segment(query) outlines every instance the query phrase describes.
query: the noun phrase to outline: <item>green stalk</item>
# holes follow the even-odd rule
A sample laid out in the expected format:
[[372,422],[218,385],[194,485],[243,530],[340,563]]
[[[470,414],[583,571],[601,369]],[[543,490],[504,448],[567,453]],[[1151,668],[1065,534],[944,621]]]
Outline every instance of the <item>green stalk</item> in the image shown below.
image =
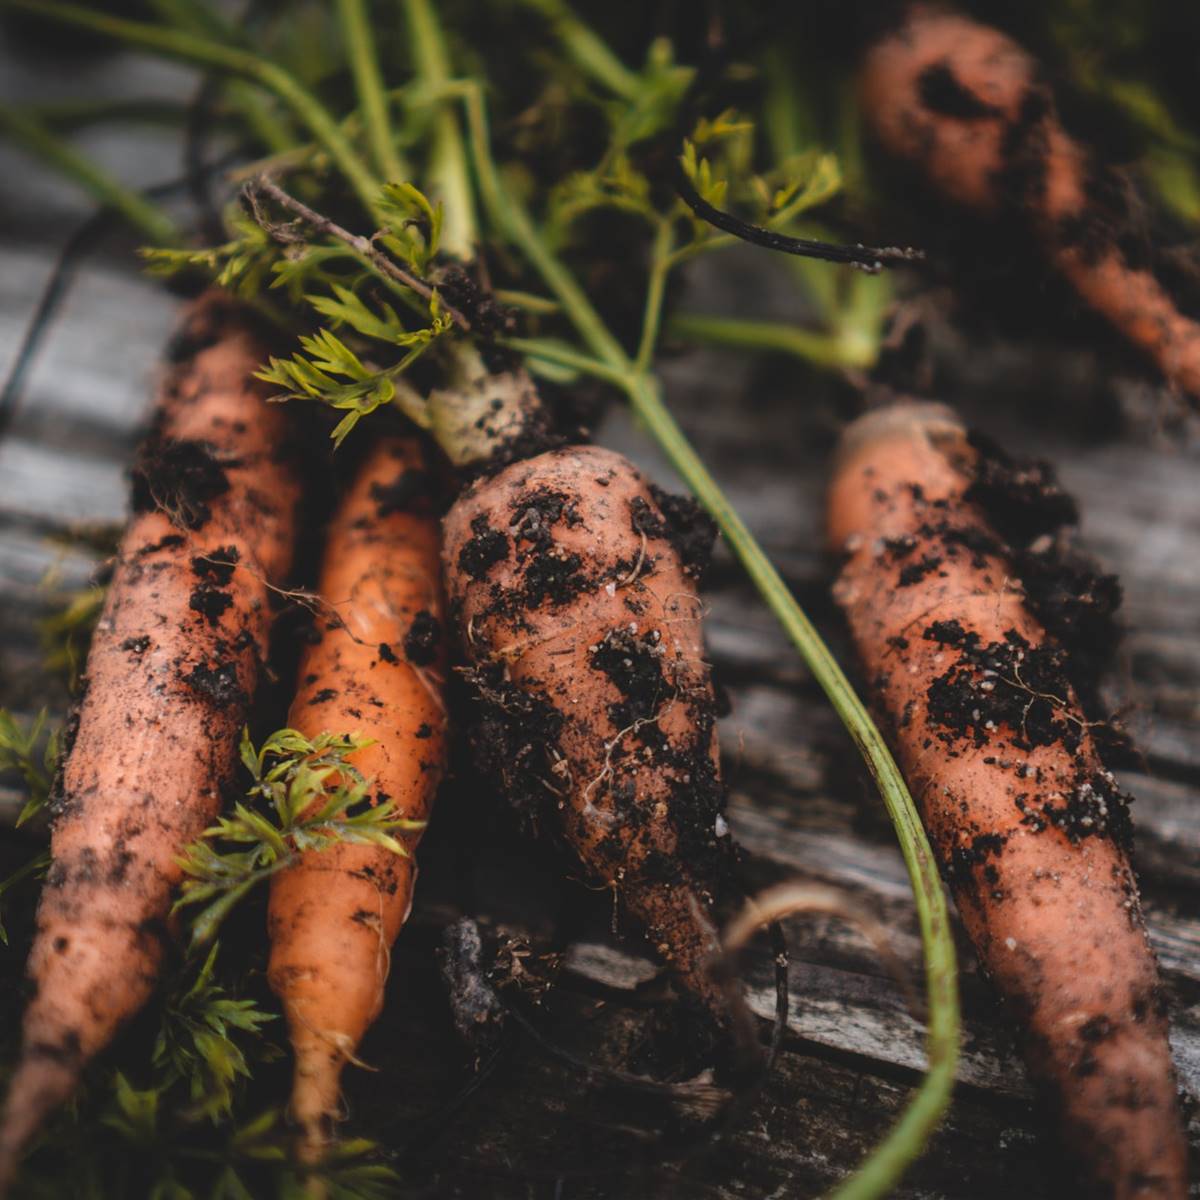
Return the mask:
[[[866,762],[895,828],[913,891],[922,938],[928,1002],[927,1050],[930,1067],[903,1114],[855,1175],[833,1194],[840,1200],[870,1200],[887,1192],[921,1151],[946,1110],[952,1092],[959,1047],[959,1019],[956,959],[944,894],[925,831],[902,776],[883,739],[843,672],[771,563],[662,402],[658,381],[627,357],[566,267],[548,250],[525,210],[505,191],[491,156],[482,96],[477,86],[466,86],[465,96],[477,177],[492,220],[512,238],[541,276],[595,359],[593,373],[624,388],[632,408],[692,492],[713,517],[729,545],[830,700]],[[647,321],[658,322],[663,288],[652,282],[672,253],[670,236],[657,238],[647,303]],[[587,370],[586,355],[568,365]]]
[[161,208],[119,183],[68,143],[52,135],[39,123],[28,116],[10,108],[0,106],[0,128],[33,155],[54,167],[73,180],[103,205],[119,213],[154,245],[167,246],[178,245],[181,240],[180,233],[174,222]]
[[[443,250],[461,261],[467,261],[474,253],[478,236],[473,193],[459,119],[455,111],[442,100],[437,100],[438,107],[434,117],[434,142],[429,169],[430,183],[445,207],[441,239]],[[416,74],[432,91],[445,88],[451,79],[449,61],[441,29],[428,0],[405,0],[405,9],[413,51],[413,63]]]
[[472,81],[464,81],[456,87],[465,102],[473,164],[484,204],[494,224],[519,246],[557,298],[585,343],[598,358],[627,371],[631,366],[625,352],[610,332],[573,276],[548,248],[540,237],[530,216],[521,203],[504,188],[491,155],[487,116],[480,87]]
[[658,340],[667,278],[670,272],[673,243],[673,222],[669,217],[661,221],[657,229],[651,253],[651,263],[644,309],[642,332],[633,366],[635,374],[642,375],[649,370]]
[[628,373],[622,369],[611,367],[588,355],[575,350],[565,343],[549,339],[510,337],[498,339],[497,344],[527,356],[588,374],[624,389],[628,378]]
[[539,315],[555,315],[560,311],[557,303],[547,298],[531,293],[515,289],[495,288],[492,293],[495,300],[502,304],[521,309],[527,312]]
[[338,0],[338,10],[375,165],[388,181],[400,182],[405,178],[405,171],[395,147],[395,140],[390,124],[386,94],[378,59],[373,32],[363,0]]
[[26,114],[48,128],[57,131],[72,131],[110,122],[124,122],[175,127],[184,125],[188,117],[189,105],[181,102],[156,98],[123,98],[104,101],[80,99],[33,105],[24,108]]
[[[241,113],[251,131],[269,152],[278,153],[292,143],[293,139],[287,126],[271,109],[265,98],[243,80],[235,80],[228,86],[228,97],[234,109]],[[215,7],[193,0],[149,0],[161,18],[180,29],[215,38],[220,41],[239,41],[238,31],[224,20]]]
[[548,20],[561,44],[581,72],[600,82],[617,96],[626,100],[633,100],[639,89],[638,75],[625,66],[604,42],[590,28],[580,21],[562,0],[523,0],[527,5]]
[[181,29],[186,29],[220,39],[227,39],[230,29],[214,6],[193,0],[148,0],[148,4],[162,20]]
[[[830,345],[838,348],[842,361],[829,364],[865,368],[873,367],[880,354],[885,313],[893,296],[893,284],[886,273],[869,276],[856,272],[848,282],[830,274],[824,265],[809,259],[789,256],[788,265],[803,289],[809,304],[816,309]],[[777,49],[766,56],[764,73],[767,81],[764,128],[776,159],[784,160],[821,138],[810,113],[811,106],[797,85],[796,71]],[[839,126],[835,140],[837,159],[844,176],[863,178],[861,138],[857,129],[858,107],[851,96],[843,96],[838,109]],[[827,236],[818,229],[811,236]],[[824,366],[818,357],[809,360]]]
[[876,356],[876,348],[865,342],[859,345],[833,334],[821,333],[803,329],[787,323],[694,314],[679,314],[672,317],[668,325],[669,332],[684,339],[723,347],[762,352],[777,352],[796,357],[823,368],[865,368],[872,365]]
[[215,41],[198,34],[115,17],[61,0],[6,0],[7,4],[65,24],[86,29],[134,47],[159,53],[169,58],[247,78],[283,101],[321,144],[378,225],[383,223],[374,206],[379,182],[351,146],[322,103],[284,68],[251,52]]

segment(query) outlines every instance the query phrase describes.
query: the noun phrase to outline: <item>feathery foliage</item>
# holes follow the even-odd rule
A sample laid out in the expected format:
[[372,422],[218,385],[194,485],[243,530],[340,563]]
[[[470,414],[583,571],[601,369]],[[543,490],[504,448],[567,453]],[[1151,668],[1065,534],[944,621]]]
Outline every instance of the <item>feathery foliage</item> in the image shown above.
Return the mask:
[[398,816],[393,800],[372,803],[369,781],[346,759],[356,751],[374,743],[369,739],[349,734],[325,732],[311,739],[291,728],[272,733],[257,750],[244,730],[240,748],[241,759],[252,779],[245,802],[236,803],[232,814],[223,816],[186,850],[179,861],[187,876],[175,909],[203,906],[191,919],[192,945],[208,943],[229,911],[257,884],[292,863],[300,853],[323,850],[340,842],[375,845],[405,857],[409,852],[395,834],[423,829],[426,823]]

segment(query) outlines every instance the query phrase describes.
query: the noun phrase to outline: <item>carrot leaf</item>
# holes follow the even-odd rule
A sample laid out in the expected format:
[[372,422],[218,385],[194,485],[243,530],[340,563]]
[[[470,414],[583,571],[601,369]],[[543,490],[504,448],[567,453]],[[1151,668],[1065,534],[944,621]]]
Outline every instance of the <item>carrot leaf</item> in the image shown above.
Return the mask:
[[39,621],[39,631],[45,666],[51,671],[64,676],[71,691],[77,690],[92,634],[106,598],[107,590],[105,586],[93,585],[59,596],[60,606]]
[[399,377],[439,338],[453,325],[435,290],[428,303],[428,325],[415,330],[404,330],[394,310],[384,304],[376,313],[346,287],[333,284],[333,297],[306,296],[313,308],[337,325],[348,324],[359,333],[404,352],[390,367],[374,368],[365,364],[356,352],[328,328],[299,338],[302,352],[285,359],[274,357],[255,376],[280,388],[279,400],[312,399],[347,414],[331,433],[336,449],[361,418],[397,399]]
[[244,730],[239,755],[251,779],[245,802],[240,802],[191,844],[178,860],[186,875],[175,909],[199,906],[190,926],[193,947],[210,943],[225,917],[257,884],[293,863],[301,853],[323,850],[341,842],[375,845],[403,857],[410,852],[396,834],[419,832],[426,823],[402,817],[391,799],[375,804],[370,797],[372,782],[348,761],[350,756],[374,743],[361,735],[324,732],[311,739],[291,728],[272,733],[257,750]]
[[[276,1017],[257,1008],[253,1000],[233,998],[214,977],[219,945],[215,941],[192,980],[187,979],[168,997],[152,1056],[152,1064],[161,1074],[167,1087],[181,1080],[187,1087],[193,1115],[215,1121],[232,1111],[237,1083],[251,1076],[245,1052],[235,1036],[261,1037],[262,1026]],[[273,1058],[279,1051],[265,1045],[260,1048]]]
[[439,249],[444,212],[441,203],[433,205],[425,195],[410,182],[385,184],[376,207],[387,223],[382,238],[383,244],[413,270],[423,274]]
[[232,236],[229,241],[215,247],[201,249],[158,247],[143,248],[140,252],[151,274],[170,276],[187,271],[200,271],[212,277],[217,284],[244,298],[255,296],[262,288],[277,257],[277,247],[266,231],[245,214],[235,213],[228,218]]
[[27,794],[27,799],[16,821],[18,828],[43,808],[48,800],[59,754],[60,734],[58,729],[47,730],[47,710],[43,708],[31,721],[24,722],[5,709],[0,709],[0,772],[13,771],[21,775]]

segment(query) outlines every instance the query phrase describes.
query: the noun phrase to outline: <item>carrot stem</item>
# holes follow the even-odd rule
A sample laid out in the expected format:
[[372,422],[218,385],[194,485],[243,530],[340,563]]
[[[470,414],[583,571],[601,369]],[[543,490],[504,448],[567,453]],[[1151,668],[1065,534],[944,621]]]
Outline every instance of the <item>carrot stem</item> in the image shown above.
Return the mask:
[[246,78],[273,93],[291,109],[326,150],[376,223],[382,225],[375,202],[380,183],[346,139],[343,133],[320,100],[283,67],[257,54],[193,33],[117,17],[60,0],[7,0],[8,5],[69,25],[79,27],[141,49],[155,52],[174,59]]
[[673,221],[668,216],[659,222],[652,249],[647,291],[644,307],[642,332],[633,366],[634,371],[640,375],[649,369],[659,336],[666,284],[671,268],[672,251],[674,242]]
[[373,31],[363,0],[338,0],[338,12],[375,165],[388,181],[401,182],[406,173],[396,149],[395,138],[390,123],[387,97],[378,59]]
[[687,340],[718,346],[762,352],[776,352],[793,356],[823,368],[863,368],[871,366],[877,356],[877,348],[866,338],[850,341],[838,335],[807,330],[788,323],[744,319],[702,314],[679,314],[672,317],[667,326],[669,333]]
[[53,135],[39,122],[28,115],[6,106],[0,106],[0,128],[33,155],[57,169],[70,178],[105,206],[117,212],[155,244],[163,246],[178,245],[181,239],[179,229],[162,208],[122,185],[64,140]]
[[[468,160],[465,152],[458,114],[442,100],[434,117],[434,145],[430,165],[430,181],[446,208],[442,233],[442,247],[448,253],[462,261],[471,257],[478,239],[478,234]],[[449,61],[442,32],[428,0],[405,0],[405,10],[413,46],[413,65],[418,77],[432,89],[443,88],[451,79]]]
[[623,64],[606,44],[560,0],[524,0],[527,7],[539,13],[551,24],[553,31],[568,54],[582,72],[609,88],[616,96],[629,101],[636,96],[639,86],[638,75]]
[[484,205],[495,225],[520,247],[555,296],[586,345],[599,359],[620,371],[628,371],[632,365],[619,343],[611,333],[574,277],[545,244],[526,209],[504,186],[491,154],[487,114],[481,87],[474,80],[462,80],[452,86],[462,99],[467,113],[468,138],[476,174]]

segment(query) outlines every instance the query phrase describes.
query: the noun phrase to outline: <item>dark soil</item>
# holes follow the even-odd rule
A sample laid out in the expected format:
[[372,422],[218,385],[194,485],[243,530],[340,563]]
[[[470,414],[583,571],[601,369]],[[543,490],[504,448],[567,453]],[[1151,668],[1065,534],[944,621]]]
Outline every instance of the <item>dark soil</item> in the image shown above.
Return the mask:
[[966,121],[999,115],[1000,110],[984,101],[961,83],[955,75],[949,63],[943,61],[927,67],[917,81],[920,101],[930,111]]
[[556,744],[562,731],[564,718],[551,702],[534,687],[519,688],[506,681],[503,667],[495,665],[470,671],[468,677],[476,690],[477,712],[471,723],[470,742],[477,769],[483,778],[501,781],[501,791],[525,827],[535,829],[551,795],[547,781],[547,747]]
[[189,607],[207,620],[210,625],[217,626],[224,612],[231,607],[233,602],[231,595],[206,581],[202,581],[192,591],[189,598]]
[[930,722],[942,731],[937,735],[950,746],[958,739],[970,737],[976,746],[985,746],[1002,726],[1014,731],[1013,746],[1023,749],[1060,743],[1074,754],[1082,738],[1082,725],[1065,717],[1071,697],[1070,684],[1064,669],[1066,654],[1053,644],[1034,647],[1014,630],[1006,631],[1003,641],[981,646],[978,634],[949,629],[957,622],[940,622],[926,629],[924,637],[960,650],[956,664],[929,685],[927,699]]
[[487,976],[488,967],[479,926],[475,920],[464,917],[446,926],[442,934],[441,967],[456,1030],[472,1052],[480,1056],[493,1049],[498,1042],[504,1026],[504,1008]]
[[198,576],[220,586],[226,586],[231,580],[240,558],[237,548],[231,544],[192,558],[191,565],[193,572]]
[[192,530],[202,529],[211,516],[210,501],[229,490],[226,468],[232,464],[218,459],[216,448],[207,442],[164,438],[152,433],[142,445],[132,470],[132,504],[135,512],[162,511],[177,525]]
[[[1073,544],[1079,506],[1059,485],[1053,467],[1045,462],[1019,462],[982,434],[972,434],[970,440],[979,453],[977,478],[965,495],[985,512],[989,525],[1001,535],[1034,615],[1067,653],[1065,669],[1088,717],[1102,718],[1099,685],[1122,639],[1124,627],[1117,616],[1122,596],[1120,581]],[[996,552],[985,540],[973,547],[984,553]]]
[[669,493],[651,484],[650,491],[663,518],[666,536],[676,550],[684,564],[686,573],[701,583],[710,561],[717,534],[716,523],[693,497]]
[[380,518],[399,513],[428,511],[436,491],[434,481],[428,472],[417,468],[408,468],[400,472],[391,484],[373,483],[370,490],[371,496],[376,502],[376,515]]
[[419,666],[427,666],[436,659],[442,640],[441,625],[437,618],[426,609],[417,613],[404,640],[405,655],[409,662]]
[[216,707],[221,708],[238,707],[244,709],[247,703],[247,698],[238,681],[238,671],[235,663],[210,664],[206,662],[198,664],[183,676],[183,680],[197,694]]
[[472,529],[475,536],[465,545],[459,555],[458,566],[472,578],[478,580],[485,579],[491,567],[507,558],[509,550],[508,538],[502,531],[492,529],[485,514],[481,514],[472,521]]
[[[609,632],[591,654],[592,665],[605,674],[622,695],[623,699],[608,706],[609,717],[616,729],[626,729],[640,722],[650,723],[666,700],[677,693],[667,682],[662,672],[661,635],[656,629],[638,637],[623,626]],[[650,728],[645,724],[637,733],[645,740]]]

